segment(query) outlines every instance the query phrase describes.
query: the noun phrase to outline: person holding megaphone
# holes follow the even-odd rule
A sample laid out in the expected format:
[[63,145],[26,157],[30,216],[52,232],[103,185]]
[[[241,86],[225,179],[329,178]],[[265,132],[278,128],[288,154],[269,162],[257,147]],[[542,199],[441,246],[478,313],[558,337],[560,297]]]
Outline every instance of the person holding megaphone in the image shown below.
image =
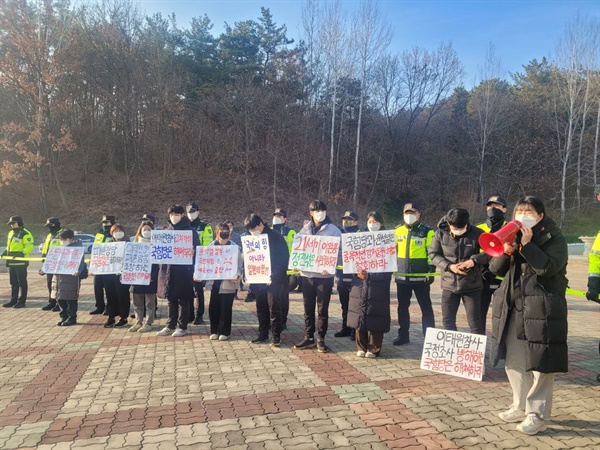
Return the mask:
[[[505,422],[521,422],[516,429],[531,436],[546,429],[545,421],[551,416],[554,372],[568,372],[567,327],[567,309],[565,293],[567,286],[566,270],[568,255],[567,241],[553,220],[547,217],[543,202],[538,197],[528,196],[517,201],[513,217],[521,227],[513,239],[504,241],[504,253],[491,259],[489,268],[497,276],[504,277],[499,288],[494,295],[492,306],[492,331],[491,362],[495,367],[501,359],[505,359],[505,368],[513,393],[513,402],[508,410],[498,415]],[[496,234],[505,236],[501,229]],[[511,226],[512,221],[504,227]]]

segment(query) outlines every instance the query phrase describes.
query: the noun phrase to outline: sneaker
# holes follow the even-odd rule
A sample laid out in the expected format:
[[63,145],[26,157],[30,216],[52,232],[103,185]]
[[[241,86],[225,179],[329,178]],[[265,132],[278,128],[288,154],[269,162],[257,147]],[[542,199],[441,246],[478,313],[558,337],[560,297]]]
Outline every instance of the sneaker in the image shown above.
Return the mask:
[[50,311],[54,308],[54,304],[50,303],[49,304],[41,308],[41,310],[46,311]]
[[260,343],[265,342],[268,340],[268,336],[260,335],[255,338],[256,339],[251,340],[251,343]]
[[129,332],[135,332],[139,331],[142,327],[142,325],[141,323],[137,323],[130,327],[128,331]]
[[342,329],[334,334],[334,337],[338,338],[339,337],[347,337],[351,336],[351,329],[347,327],[343,327]]
[[76,320],[69,320],[62,322],[62,326],[72,326],[77,324]]
[[316,344],[318,352],[325,353],[329,351],[328,347],[325,344],[325,343],[324,339],[318,339]]
[[211,334],[209,337],[210,340],[218,340],[219,336],[216,334]]
[[376,354],[373,353],[369,351],[368,350],[365,354],[365,358],[376,358]]
[[138,331],[140,333],[148,332],[153,330],[153,326],[148,324],[145,324],[139,328]]
[[281,344],[280,337],[273,337],[270,344],[270,347],[280,347],[280,342]]
[[186,335],[190,333],[186,330],[179,328],[177,328],[172,334],[173,337],[181,337]]
[[504,421],[509,423],[514,422],[518,422],[522,421],[524,416],[525,416],[525,412],[517,407],[511,405],[511,408],[506,411],[499,413],[498,417]]
[[161,330],[162,331],[157,332],[157,336],[164,336],[171,335],[173,334],[175,330],[173,330],[167,327],[166,327]]
[[196,316],[193,322],[194,325],[199,325],[204,324],[204,321],[201,315],[197,315],[199,316]]
[[104,308],[97,308],[95,309],[88,314],[92,315],[98,315],[103,313],[104,312]]
[[365,352],[361,350],[358,350],[356,353],[357,356],[360,357],[365,357]]
[[128,324],[128,320],[125,318],[121,318],[114,326],[120,328],[126,326]]
[[536,413],[529,413],[523,422],[517,425],[516,429],[528,435],[535,435],[539,432],[545,431],[547,427],[543,419],[539,418]]
[[60,306],[57,304],[56,306],[55,304],[51,310],[53,312],[60,312]]
[[312,348],[316,346],[315,340],[312,338],[306,337],[303,341],[295,345],[294,346],[295,349],[303,349]]
[[113,318],[109,318],[105,324],[104,323],[104,328],[114,328],[115,324],[115,319]]
[[221,341],[227,341],[229,338],[229,336],[225,335],[219,335],[219,336],[218,340]]
[[[23,302],[19,302],[15,304],[13,308],[17,309],[21,308],[25,308],[25,303]],[[56,311],[60,311],[60,309],[57,305],[55,308],[57,308]],[[54,309],[53,310],[54,312]]]
[[63,326],[63,321],[62,320],[60,321],[55,325],[58,326]]
[[393,341],[393,345],[398,346],[404,345],[410,343],[410,341],[409,337],[399,337]]
[[8,308],[10,307],[14,307],[17,303],[17,301],[10,301],[10,302],[3,304],[2,307]]

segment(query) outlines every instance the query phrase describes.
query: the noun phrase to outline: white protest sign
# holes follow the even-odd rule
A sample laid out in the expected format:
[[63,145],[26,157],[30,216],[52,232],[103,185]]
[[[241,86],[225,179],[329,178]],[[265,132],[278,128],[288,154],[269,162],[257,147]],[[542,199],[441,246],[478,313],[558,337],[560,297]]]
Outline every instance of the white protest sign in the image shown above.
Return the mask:
[[193,263],[194,249],[193,243],[192,230],[185,230],[181,231],[171,230],[152,230],[151,237],[152,250],[151,251],[151,261],[155,263],[177,265],[190,265]]
[[248,283],[253,284],[262,284],[271,282],[271,266],[268,237],[265,233],[258,236],[241,236],[245,268],[245,277]]
[[89,272],[95,275],[114,274],[120,274],[123,266],[124,256],[126,242],[110,242],[112,243],[93,244],[89,269]]
[[127,242],[125,251],[123,268],[121,276],[121,284],[138,285],[149,285],[151,280],[151,272],[152,268],[151,255],[151,243],[133,242]]
[[426,333],[420,368],[444,374],[456,376],[481,382],[483,376],[487,337],[483,335],[432,328],[428,328]]
[[229,280],[237,278],[239,251],[239,246],[235,245],[220,245],[200,246],[196,248],[196,258],[194,272],[194,280]]
[[340,243],[340,237],[310,235],[295,235],[292,248],[287,269],[320,273],[325,271],[329,274],[335,274]]
[[348,233],[342,234],[342,248],[343,270],[344,274],[350,274],[357,273],[362,270],[373,273],[389,272],[393,272],[397,271],[397,263],[395,233],[393,230],[372,232]]
[[64,274],[71,275],[74,273],[78,272],[81,261],[84,255],[85,248],[81,247],[65,246],[52,246],[49,250],[42,267],[42,271],[47,274]]

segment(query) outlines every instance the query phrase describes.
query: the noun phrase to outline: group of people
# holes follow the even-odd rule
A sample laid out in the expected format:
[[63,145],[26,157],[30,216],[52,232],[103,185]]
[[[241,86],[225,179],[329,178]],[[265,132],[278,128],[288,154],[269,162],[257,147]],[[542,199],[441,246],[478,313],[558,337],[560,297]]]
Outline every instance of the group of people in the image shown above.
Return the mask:
[[[355,274],[344,273],[339,253],[337,273],[303,271],[298,274],[288,271],[288,260],[296,231],[287,226],[287,212],[279,207],[273,214],[272,227],[255,213],[244,219],[246,234],[267,235],[272,269],[269,283],[251,285],[251,291],[256,299],[258,334],[253,343],[269,342],[274,348],[280,345],[282,332],[287,326],[290,288],[300,283],[304,310],[304,338],[293,347],[302,350],[316,347],[319,352],[328,352],[326,343],[331,295],[336,283],[342,311],[342,328],[334,336],[355,339],[358,357],[375,358],[381,354],[384,335],[391,330],[390,295],[391,278],[395,278],[398,301],[398,334],[393,345],[409,345],[409,308],[413,292],[421,309],[423,334],[436,323],[429,291],[434,271],[440,269],[442,293],[442,326],[448,330],[456,330],[457,312],[462,299],[471,333],[485,334],[488,311],[493,297],[491,360],[495,366],[502,358],[513,392],[513,405],[499,417],[508,422],[519,421],[518,430],[533,435],[544,429],[551,410],[554,373],[567,371],[567,343],[566,270],[568,254],[566,240],[537,197],[527,196],[516,202],[512,218],[519,222],[520,230],[513,242],[505,242],[502,256],[491,257],[480,250],[479,235],[497,231],[506,224],[507,202],[500,196],[492,196],[486,204],[487,220],[477,225],[471,224],[468,210],[453,207],[434,228],[421,221],[421,214],[416,203],[406,203],[403,209],[403,223],[395,228],[398,268],[396,273],[372,273],[362,270]],[[131,286],[121,283],[118,275],[94,275],[95,308],[90,314],[107,314],[106,328],[127,326],[132,293],[136,323],[128,330],[132,332],[150,331],[155,317],[157,295],[168,300],[168,322],[156,335],[185,336],[188,332],[188,324],[203,324],[205,290],[209,292],[210,339],[223,341],[230,337],[232,325],[232,306],[243,276],[241,240],[230,222],[219,223],[214,229],[199,218],[197,203],[190,203],[185,207],[175,204],[168,209],[169,230],[193,230],[193,245],[237,245],[240,258],[235,278],[228,280],[195,281],[193,265],[153,265],[150,286]],[[10,269],[11,299],[4,307],[24,307],[27,295],[26,258],[33,247],[33,237],[23,226],[22,217],[14,216],[8,221],[11,228],[6,252]],[[315,199],[309,206],[310,217],[298,233],[304,235],[339,237],[344,233],[385,230],[382,213],[374,211],[367,215],[366,228],[360,228],[358,214],[348,210],[341,219],[341,228],[332,222],[324,202]],[[43,310],[60,310],[62,327],[76,323],[79,282],[87,273],[84,263],[73,275],[48,275],[49,302]],[[49,218],[46,224],[49,231],[43,250],[44,257],[52,245],[73,245],[73,231],[61,228],[58,218]],[[590,258],[590,272],[587,297],[597,301],[600,288],[600,240],[597,236]],[[125,230],[111,215],[102,217],[102,230],[96,235],[95,243],[118,242],[125,239]],[[144,214],[133,241],[149,243],[155,220],[151,214]]]

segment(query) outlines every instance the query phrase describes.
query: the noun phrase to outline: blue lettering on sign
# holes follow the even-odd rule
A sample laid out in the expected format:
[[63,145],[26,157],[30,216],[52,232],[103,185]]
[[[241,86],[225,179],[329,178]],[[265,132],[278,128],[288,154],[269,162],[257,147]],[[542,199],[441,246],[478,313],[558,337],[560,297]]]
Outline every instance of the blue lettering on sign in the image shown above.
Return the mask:
[[152,259],[157,260],[170,259],[172,256],[173,247],[171,246],[154,246],[152,249]]

